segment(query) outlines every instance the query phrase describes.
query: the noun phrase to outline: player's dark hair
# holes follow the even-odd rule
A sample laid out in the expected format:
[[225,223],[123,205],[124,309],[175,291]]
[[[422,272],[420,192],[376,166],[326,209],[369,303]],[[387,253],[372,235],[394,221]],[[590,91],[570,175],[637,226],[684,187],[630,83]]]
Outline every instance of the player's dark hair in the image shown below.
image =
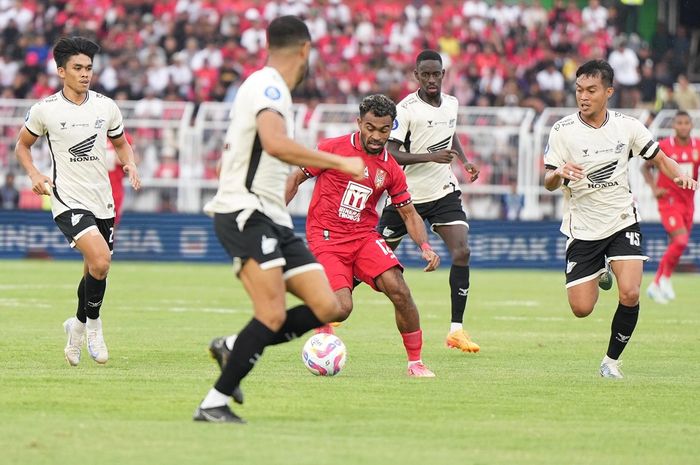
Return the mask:
[[442,57],[437,51],[429,49],[421,51],[418,55],[416,59],[416,68],[423,61],[434,60],[440,62],[442,65]]
[[690,118],[690,114],[687,111],[683,110],[679,110],[675,113],[674,118],[684,116]]
[[81,54],[88,56],[92,61],[95,55],[101,48],[94,42],[86,38],[78,36],[73,37],[64,37],[58,40],[54,46],[53,50],[53,54],[57,67],[61,67],[65,68],[65,66],[70,57]]
[[373,94],[364,98],[360,104],[359,108],[360,118],[364,117],[367,113],[371,112],[378,117],[390,116],[393,121],[396,117],[397,112],[395,103],[389,98],[381,94]]
[[310,42],[311,38],[309,30],[307,26],[299,17],[292,15],[286,15],[274,19],[270,23],[267,29],[267,41],[269,49],[278,49],[296,45],[300,45],[306,42]]
[[576,72],[576,78],[581,76],[600,77],[603,84],[606,88],[613,86],[614,76],[614,71],[607,61],[603,60],[591,60],[580,66]]

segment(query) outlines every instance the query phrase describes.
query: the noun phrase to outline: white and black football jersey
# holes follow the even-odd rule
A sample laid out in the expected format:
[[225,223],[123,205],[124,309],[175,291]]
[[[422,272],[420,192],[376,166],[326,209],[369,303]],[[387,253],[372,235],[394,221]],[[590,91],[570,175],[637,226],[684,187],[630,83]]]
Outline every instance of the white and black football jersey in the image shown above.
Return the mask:
[[[403,99],[397,106],[397,116],[393,126],[390,138],[402,144],[404,151],[411,153],[428,153],[451,148],[456,129],[458,109],[458,102],[455,97],[442,93],[440,107],[436,107],[424,101],[419,97],[418,92],[414,92]],[[450,164],[427,162],[404,166],[410,193],[415,204],[433,201],[459,189],[459,184],[453,172]]]
[[204,206],[205,212],[211,215],[215,213],[230,213],[241,210],[258,210],[278,224],[292,228],[291,218],[287,210],[284,194],[287,177],[290,171],[289,165],[264,151],[258,134],[256,118],[262,110],[271,110],[277,112],[285,119],[288,137],[293,137],[293,118],[291,94],[284,80],[277,70],[271,67],[265,67],[251,74],[240,87],[230,113],[231,121],[225,137],[218,191],[213,199]]
[[68,210],[75,209],[85,209],[93,213],[96,218],[111,218],[115,216],[114,203],[106,163],[106,153],[107,137],[118,138],[124,131],[121,112],[113,100],[94,91],[88,91],[86,98],[82,104],[78,105],[69,100],[60,91],[34,104],[26,115],[25,126],[30,133],[37,137],[46,136],[52,159],[52,179],[55,187],[52,193],[52,212],[54,217]]
[[585,240],[596,240],[603,239],[624,228],[641,221],[630,190],[628,175],[628,161],[633,156],[640,156],[647,160],[652,159],[659,152],[659,146],[647,128],[638,119],[608,110],[605,121],[600,128],[594,128],[583,121],[578,112],[561,119],[552,127],[544,156],[545,168],[555,169],[570,161],[583,166],[585,177],[577,181],[565,181],[562,187],[564,194],[564,210],[561,231],[570,238]]

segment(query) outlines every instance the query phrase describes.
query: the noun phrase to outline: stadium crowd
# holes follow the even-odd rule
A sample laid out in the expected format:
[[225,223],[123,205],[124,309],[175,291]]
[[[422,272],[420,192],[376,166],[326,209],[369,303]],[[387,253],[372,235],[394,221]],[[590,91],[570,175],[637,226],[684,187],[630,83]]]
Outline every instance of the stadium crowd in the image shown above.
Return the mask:
[[424,48],[435,48],[444,55],[448,71],[444,90],[457,96],[462,105],[516,105],[540,108],[568,104],[565,90],[579,64],[593,58],[607,58],[615,69],[621,91],[613,106],[676,106],[687,109],[700,106],[690,87],[683,85],[681,96],[670,91],[674,82],[686,83],[680,63],[686,63],[690,45],[687,32],[682,26],[671,36],[661,23],[652,41],[645,44],[636,33],[628,13],[620,14],[620,0],[591,0],[581,9],[575,0],[555,0],[552,9],[542,8],[539,0],[503,1],[472,0],[427,2],[338,0],[129,0],[114,2],[106,0],[0,0],[0,97],[38,99],[54,92],[60,86],[50,52],[52,44],[61,35],[83,35],[95,38],[102,45],[92,88],[116,99],[140,100],[145,97],[168,100],[209,101],[232,101],[240,81],[264,62],[265,26],[277,15],[296,14],[306,19],[316,46],[311,77],[295,95],[299,102],[353,103],[368,93],[381,92],[398,100],[415,87],[410,75],[416,52]]

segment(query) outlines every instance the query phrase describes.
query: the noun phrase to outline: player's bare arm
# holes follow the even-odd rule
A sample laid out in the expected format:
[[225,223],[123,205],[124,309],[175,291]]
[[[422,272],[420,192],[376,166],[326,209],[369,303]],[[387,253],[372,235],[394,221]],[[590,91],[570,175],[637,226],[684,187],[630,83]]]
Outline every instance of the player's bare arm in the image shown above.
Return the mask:
[[399,165],[407,165],[430,162],[450,164],[454,157],[458,155],[456,151],[451,149],[446,149],[431,153],[411,153],[400,150],[401,143],[395,140],[389,140],[387,144],[387,148]]
[[293,199],[297,192],[299,187],[302,183],[308,179],[305,173],[300,169],[296,169],[289,175],[286,182],[285,195],[285,201],[287,205]]
[[654,168],[654,164],[649,161],[645,161],[642,165],[640,169],[642,173],[644,179],[651,189],[653,193],[654,197],[658,199],[663,197],[667,192],[667,190],[658,186],[656,183],[656,179],[653,172]]
[[452,149],[457,155],[463,165],[465,170],[470,174],[470,181],[473,182],[477,180],[480,172],[479,168],[468,160],[465,155],[458,136],[455,134],[452,139]]
[[124,173],[127,174],[131,185],[134,190],[138,190],[141,185],[140,177],[136,166],[135,159],[132,148],[128,142],[124,134],[111,140],[115,150],[116,155],[123,166]]
[[335,169],[348,174],[355,180],[364,180],[364,171],[365,165],[361,157],[343,157],[325,152],[309,149],[296,142],[287,136],[285,121],[279,113],[271,110],[263,110],[256,118],[258,131],[262,147],[269,154],[287,163],[299,166],[306,166],[327,169]]
[[23,126],[20,131],[15,148],[15,153],[19,162],[32,181],[32,191],[38,195],[51,195],[46,186],[54,187],[51,178],[40,173],[34,164],[31,152],[31,148],[38,138],[32,134]]
[[440,261],[439,256],[434,252],[429,243],[426,229],[423,220],[416,210],[412,203],[399,207],[397,210],[405,224],[409,235],[414,241],[421,248],[422,256],[428,263],[424,270],[427,272],[433,271],[438,268]]
[[656,156],[650,162],[665,175],[671,179],[678,186],[683,189],[697,190],[697,181],[686,174],[682,172],[677,162],[669,157],[660,149]]
[[544,180],[544,185],[547,190],[553,191],[559,188],[565,179],[572,181],[576,181],[582,179],[585,174],[582,166],[572,162],[566,162],[564,165],[555,169],[546,169]]

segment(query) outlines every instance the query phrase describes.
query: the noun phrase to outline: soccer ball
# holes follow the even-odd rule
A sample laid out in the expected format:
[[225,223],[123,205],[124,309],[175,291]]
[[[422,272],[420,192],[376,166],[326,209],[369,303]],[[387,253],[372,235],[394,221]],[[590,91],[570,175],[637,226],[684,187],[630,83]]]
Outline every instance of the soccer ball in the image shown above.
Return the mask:
[[306,368],[315,375],[320,376],[333,376],[339,373],[345,365],[347,354],[346,346],[337,336],[325,333],[318,333],[310,337],[303,346],[302,353],[302,360]]

